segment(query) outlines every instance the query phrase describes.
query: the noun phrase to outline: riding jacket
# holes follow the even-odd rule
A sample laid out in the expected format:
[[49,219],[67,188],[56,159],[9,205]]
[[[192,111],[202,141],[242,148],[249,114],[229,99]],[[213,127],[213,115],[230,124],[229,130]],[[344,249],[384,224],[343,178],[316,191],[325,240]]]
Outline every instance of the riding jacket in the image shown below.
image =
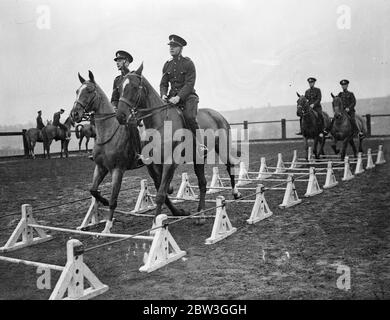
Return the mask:
[[169,86],[170,83],[170,91],[168,97],[180,96],[180,102],[184,102],[191,94],[196,94],[194,87],[196,79],[196,72],[194,64],[190,58],[179,55],[169,60],[164,64],[163,69],[163,75],[160,84],[160,92],[161,96],[167,95]]
[[309,105],[314,104],[313,110],[314,109],[322,108],[321,107],[321,102],[322,96],[321,91],[319,88],[313,87],[314,88],[310,88],[305,92],[305,96],[309,101]]
[[114,79],[113,88],[113,90],[111,100],[112,105],[116,108],[118,105],[120,97],[120,87],[124,78],[130,71],[126,68],[124,72],[120,73],[122,74],[118,76]]
[[37,129],[38,129],[40,130],[44,128],[44,126],[43,121],[41,116],[37,116],[36,121],[37,125]]
[[339,93],[338,96],[341,98],[344,109],[349,108],[349,113],[355,113],[356,99],[353,93],[347,90],[344,91]]

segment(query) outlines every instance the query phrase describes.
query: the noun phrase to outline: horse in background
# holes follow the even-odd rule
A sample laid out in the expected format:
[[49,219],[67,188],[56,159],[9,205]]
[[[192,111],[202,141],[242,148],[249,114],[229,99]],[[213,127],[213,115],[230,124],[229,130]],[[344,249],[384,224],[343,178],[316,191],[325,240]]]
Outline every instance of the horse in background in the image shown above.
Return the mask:
[[60,140],[61,142],[61,148],[60,155],[62,159],[64,153],[67,158],[70,151],[68,151],[69,139],[71,135],[71,127],[74,127],[74,123],[71,117],[69,117],[65,120],[64,125],[67,129],[67,132],[64,130],[51,124],[46,125],[42,130],[43,143],[44,149],[44,155],[46,150],[46,152],[49,159],[51,158],[50,151],[50,147],[53,140],[57,141]]
[[78,140],[79,138],[79,151],[81,151],[81,145],[84,137],[86,138],[86,142],[85,145],[87,153],[89,152],[88,145],[90,138],[96,138],[96,129],[94,123],[93,124],[92,121],[88,124],[78,124],[75,128],[75,133]]
[[[309,106],[309,101],[304,95],[300,95],[297,91],[298,100],[297,101],[297,116],[302,118],[302,133],[304,141],[306,158],[308,158],[308,139],[314,139],[313,152],[317,159],[320,158],[320,155],[324,155],[324,147],[326,139],[322,134],[323,128],[317,115],[315,111]],[[326,128],[330,128],[330,120],[329,116],[326,112],[322,112],[324,119]],[[317,147],[320,142],[320,147],[317,153]]]
[[[354,138],[358,132],[353,132],[353,128],[351,122],[350,116],[348,114],[344,109],[341,98],[337,96],[335,96],[331,93],[332,99],[333,97],[332,105],[334,113],[334,118],[333,125],[330,132],[333,138],[332,144],[332,148],[337,155],[341,152],[337,147],[337,142],[342,140],[341,159],[344,160],[346,153],[348,143],[351,145],[354,157],[357,157],[357,150],[354,142]],[[360,131],[364,133],[364,136],[367,136],[367,128],[366,123],[363,118],[359,114],[355,114],[356,123]],[[363,153],[363,137],[358,136],[359,141],[359,145],[358,150]]]
[[[43,143],[44,142],[43,140],[42,131],[36,128],[31,128],[26,131],[25,135],[27,143],[29,154],[33,159],[35,159],[35,155],[34,151],[36,143],[37,142]],[[44,151],[44,157],[45,155],[45,149]]]

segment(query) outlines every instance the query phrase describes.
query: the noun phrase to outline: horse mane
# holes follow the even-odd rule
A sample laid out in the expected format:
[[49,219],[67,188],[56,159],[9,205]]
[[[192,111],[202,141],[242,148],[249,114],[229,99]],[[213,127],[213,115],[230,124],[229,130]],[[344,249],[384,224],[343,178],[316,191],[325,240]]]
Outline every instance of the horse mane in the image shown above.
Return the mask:
[[147,101],[147,105],[148,109],[151,105],[162,105],[166,103],[162,100],[162,99],[159,94],[150,83],[146,78],[146,77],[142,75],[142,79],[144,82],[146,88],[149,93]]

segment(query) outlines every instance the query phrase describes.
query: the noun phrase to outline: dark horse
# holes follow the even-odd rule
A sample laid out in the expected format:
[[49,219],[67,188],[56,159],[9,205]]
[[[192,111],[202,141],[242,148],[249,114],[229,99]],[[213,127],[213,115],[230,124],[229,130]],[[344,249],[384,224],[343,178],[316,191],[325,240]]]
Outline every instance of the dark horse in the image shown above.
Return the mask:
[[95,125],[90,123],[89,124],[81,125],[83,124],[78,124],[75,129],[75,131],[77,139],[79,139],[79,151],[81,151],[81,145],[84,137],[86,138],[86,142],[85,145],[87,153],[89,151],[88,146],[88,145],[90,138],[96,138],[96,132]]
[[44,154],[46,150],[48,158],[51,158],[50,153],[50,147],[53,140],[57,141],[60,140],[61,142],[61,149],[60,153],[61,159],[63,156],[63,151],[68,158],[68,149],[69,141],[67,138],[71,136],[71,129],[74,125],[74,122],[70,116],[65,120],[64,125],[67,129],[67,133],[62,128],[54,126],[51,124],[47,124],[42,130],[42,136],[43,140]]
[[[305,146],[306,157],[308,158],[308,139],[314,139],[313,153],[317,159],[321,156],[319,155],[324,155],[324,146],[326,138],[323,135],[321,138],[320,134],[323,132],[323,128],[318,118],[315,111],[311,108],[309,104],[309,100],[303,95],[297,94],[299,98],[297,102],[297,116],[302,118],[302,132],[304,140]],[[327,128],[330,126],[330,119],[327,113],[323,112],[324,121]],[[317,153],[317,146],[320,141],[320,149]]]
[[[34,159],[35,159],[35,155],[34,151],[36,143],[36,142],[40,142],[43,143],[42,131],[36,128],[31,128],[27,130],[25,135],[29,152],[29,155]],[[44,151],[45,153],[45,148]]]
[[[122,83],[121,94],[118,106],[117,115],[119,122],[130,128],[137,125],[140,119],[143,119],[145,128],[154,132],[161,138],[155,145],[153,151],[163,156],[157,161],[155,157],[152,162],[147,165],[148,172],[153,180],[157,191],[155,216],[160,215],[164,202],[173,213],[178,212],[171,202],[167,195],[175,170],[179,166],[175,153],[180,142],[175,139],[175,133],[186,131],[185,121],[179,109],[173,105],[165,103],[142,74],[143,64],[136,71],[128,74]],[[209,149],[208,154],[211,158],[211,152],[215,150],[226,166],[230,178],[233,196],[237,199],[241,197],[235,186],[235,177],[230,170],[239,163],[239,159],[232,156],[230,145],[228,143],[229,136],[230,126],[226,119],[219,113],[211,109],[199,109],[197,117],[200,128],[212,133],[212,141],[208,144]],[[198,153],[191,150],[190,159],[193,159],[195,172],[197,176],[200,193],[198,208],[198,213],[205,208],[206,181],[204,171],[204,162],[199,160]],[[166,133],[164,128],[168,123],[172,129],[170,133]],[[186,145],[193,145],[193,138],[191,133],[188,137],[191,142]],[[214,141],[214,148],[210,145]]]
[[[334,120],[333,125],[331,129],[331,134],[333,138],[332,148],[337,155],[341,152],[337,147],[337,142],[342,141],[341,159],[344,160],[348,143],[351,145],[353,152],[355,158],[357,155],[357,150],[353,139],[357,132],[353,132],[353,128],[351,122],[350,116],[348,114],[344,109],[341,98],[332,94],[331,95],[333,99],[332,103],[334,114]],[[357,125],[360,131],[367,135],[367,130],[366,123],[360,115],[356,114],[355,116]],[[359,152],[363,152],[363,148],[362,144],[363,138],[359,136]]]

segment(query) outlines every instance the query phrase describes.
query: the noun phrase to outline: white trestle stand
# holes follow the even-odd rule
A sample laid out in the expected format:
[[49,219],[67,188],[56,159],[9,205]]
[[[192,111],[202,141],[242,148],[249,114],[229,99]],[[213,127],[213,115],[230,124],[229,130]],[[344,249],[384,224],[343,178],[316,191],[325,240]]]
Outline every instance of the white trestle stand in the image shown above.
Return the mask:
[[270,178],[272,175],[269,171],[266,164],[266,159],[265,157],[261,157],[261,163],[259,171],[257,178],[258,180],[262,180]]
[[256,193],[256,198],[251,214],[250,219],[246,220],[248,224],[256,224],[256,223],[269,217],[273,214],[269,207],[264,195],[264,187],[261,183],[257,186]]
[[315,172],[315,168],[314,167],[310,167],[309,179],[307,187],[307,190],[304,196],[307,197],[312,197],[316,195],[320,194],[324,191],[320,188]]
[[282,153],[278,153],[278,159],[276,168],[274,173],[278,174],[281,173],[285,172],[286,170],[286,168],[284,162],[283,163]]
[[240,164],[240,168],[238,177],[238,181],[236,185],[238,187],[246,185],[251,183],[249,178],[248,172],[246,168],[245,163],[241,161]]
[[0,261],[27,265],[49,270],[62,271],[57,283],[48,300],[87,300],[102,294],[108,290],[108,286],[102,283],[83,261],[83,245],[78,239],[72,239],[67,242],[67,261],[65,267],[49,264],[0,256]]
[[148,180],[145,179],[141,180],[141,186],[140,190],[135,207],[130,213],[134,214],[137,213],[144,213],[155,209],[156,205],[150,192],[148,186],[147,181]]
[[145,255],[145,265],[140,268],[139,271],[149,273],[168,264],[181,258],[186,255],[186,252],[181,250],[174,239],[171,234],[168,230],[167,226],[164,226],[164,221],[167,220],[167,215],[161,214],[156,217],[156,222],[153,227],[159,229],[153,230],[154,237],[149,253]]
[[354,177],[354,176],[351,171],[349,162],[349,158],[350,157],[346,156],[344,162],[344,174],[342,180],[343,181],[348,181],[353,179]]
[[287,179],[287,184],[282,204],[278,206],[283,209],[288,208],[299,204],[303,201],[298,197],[295,186],[293,176],[289,175]]
[[293,153],[293,158],[291,162],[291,164],[289,168],[289,169],[293,169],[297,167],[298,157],[297,150],[294,150]]
[[386,163],[383,150],[383,145],[379,145],[379,147],[376,161],[376,165],[384,164]]
[[237,229],[233,227],[229,219],[226,211],[225,198],[222,196],[218,196],[216,199],[216,214],[213,227],[211,236],[205,240],[205,244],[210,245],[218,242],[224,239],[237,231]]
[[223,188],[224,186],[223,182],[219,175],[219,171],[218,167],[213,167],[213,173],[210,185],[206,194],[212,194],[221,192],[222,190],[217,188]]
[[367,161],[366,170],[369,170],[375,168],[375,164],[374,164],[372,156],[372,152],[371,149],[368,149],[367,154]]
[[[35,219],[33,217],[32,210],[32,206],[28,204],[23,204],[21,208],[21,219],[18,224],[16,228],[4,246],[0,248],[0,253],[8,252],[20,249],[26,247],[42,243],[47,241],[52,240],[52,236],[47,234],[44,230],[28,226],[31,224],[37,224]],[[36,232],[37,236],[34,235]]]
[[327,170],[326,179],[323,189],[329,189],[334,187],[338,185],[338,182],[334,174],[334,172],[332,166],[332,161],[329,161],[328,163]]
[[363,153],[359,152],[354,174],[357,175],[364,173],[365,171],[363,167],[363,163],[362,154]]
[[187,173],[185,171],[182,175],[182,181],[177,194],[175,198],[176,199],[171,202],[176,203],[183,202],[186,200],[194,200],[198,199],[198,198],[195,193],[195,192],[189,182],[189,178]]

